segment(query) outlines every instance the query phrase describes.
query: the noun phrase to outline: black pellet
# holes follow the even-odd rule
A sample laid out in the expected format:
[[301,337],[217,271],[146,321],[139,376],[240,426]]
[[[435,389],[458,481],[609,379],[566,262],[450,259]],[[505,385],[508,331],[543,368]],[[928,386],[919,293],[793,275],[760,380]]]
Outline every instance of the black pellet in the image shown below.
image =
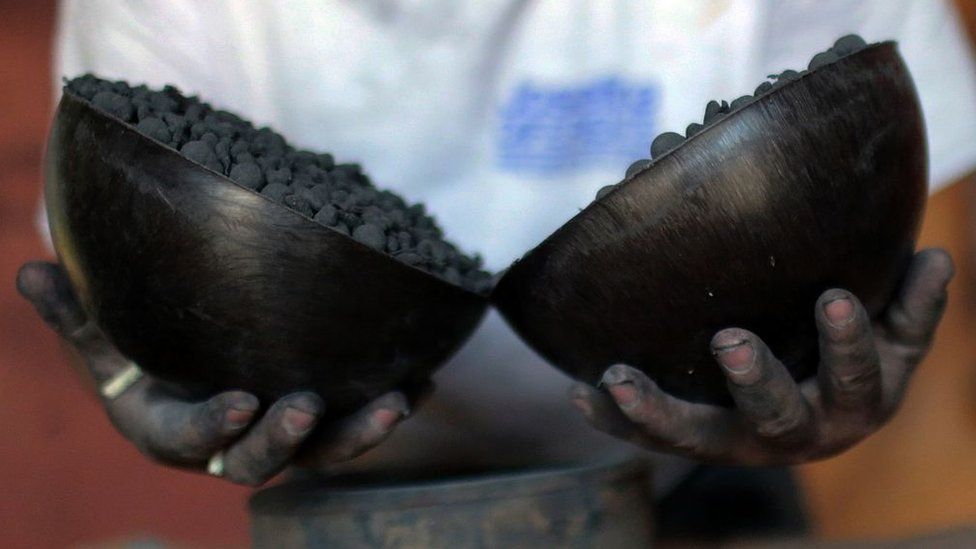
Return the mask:
[[230,159],[230,150],[232,142],[230,138],[223,137],[218,140],[215,146],[215,151],[218,157]]
[[264,182],[263,174],[259,166],[253,163],[240,163],[233,166],[230,170],[229,177],[236,182],[244,186],[254,190],[259,190]]
[[232,145],[230,149],[230,153],[236,158],[245,154],[251,155],[248,152],[248,142],[242,139],[237,139]]
[[291,194],[286,194],[283,199],[283,204],[293,210],[309,217],[313,217],[315,213],[309,202],[299,195],[293,193]]
[[749,95],[744,95],[732,101],[730,105],[730,110],[735,110],[753,101],[753,96]]
[[163,93],[148,93],[148,102],[152,109],[161,113],[171,112],[176,110],[178,106],[177,102],[171,97]]
[[822,52],[813,57],[808,66],[809,70],[813,70],[820,67],[836,61],[840,58],[838,55],[832,51],[825,51],[827,52]]
[[449,267],[445,269],[443,275],[445,279],[453,284],[461,284],[462,278],[460,273],[455,267]]
[[356,240],[376,250],[383,251],[386,241],[384,231],[375,225],[369,223],[365,223],[357,227],[352,233],[352,237]]
[[197,103],[191,103],[186,109],[184,115],[189,121],[196,122],[202,119],[205,113],[205,108],[203,104]]
[[292,193],[299,196],[309,204],[316,213],[318,211],[324,206],[325,202],[320,196],[313,192],[312,188],[292,184]]
[[166,123],[161,119],[152,117],[148,117],[141,120],[137,126],[137,130],[144,135],[163,143],[167,143],[172,139],[172,135]]
[[331,226],[336,224],[338,218],[337,211],[333,206],[327,204],[321,207],[314,217],[314,220],[324,225]]
[[347,209],[343,209],[341,206],[337,208],[338,212],[339,221],[347,225],[352,229],[353,229],[363,223],[360,217],[356,212]]
[[375,225],[385,231],[392,225],[391,221],[387,215],[379,207],[373,206],[368,206],[363,211],[361,215],[363,220],[368,223]]
[[140,121],[153,116],[154,113],[150,105],[146,103],[140,103],[132,102],[136,109],[136,119]]
[[93,105],[97,108],[122,120],[128,122],[132,120],[135,110],[131,102],[128,98],[111,91],[102,91],[94,95],[91,100]]
[[203,141],[190,141],[184,145],[180,150],[181,154],[189,159],[201,164],[206,164],[210,161],[216,158],[212,145]]
[[409,265],[419,265],[425,262],[425,258],[418,253],[414,252],[399,253],[395,257],[401,261]]
[[330,190],[329,185],[325,184],[320,184],[312,187],[310,191],[315,197],[315,202],[321,202],[322,206],[328,203],[330,199]]
[[626,178],[630,178],[637,173],[650,166],[653,162],[649,159],[642,159],[632,163],[628,168],[625,175]]
[[328,153],[317,154],[319,167],[326,169],[330,169],[334,167],[335,163],[332,155]]
[[608,194],[616,188],[616,184],[612,185],[608,185],[603,187],[597,191],[596,196],[596,201],[602,198]]
[[716,107],[715,111],[710,113],[707,109],[706,114],[703,121],[705,126],[709,125],[716,121],[722,114]]
[[289,188],[285,185],[278,183],[269,183],[261,190],[261,194],[268,197],[277,202],[282,202],[285,195],[289,192]]
[[278,183],[278,184],[287,185],[291,182],[292,174],[291,170],[287,168],[282,168],[278,169],[274,169],[267,171],[266,178],[269,184]]
[[431,254],[431,258],[436,262],[442,264],[446,262],[449,256],[449,250],[443,242],[435,240],[432,240]]
[[836,41],[832,49],[837,54],[841,56],[847,55],[858,51],[866,46],[865,41],[858,35],[851,34],[840,38]]
[[789,81],[797,79],[801,74],[794,70],[786,70],[776,76],[777,80],[782,81]]
[[719,113],[721,106],[717,101],[712,100],[707,103],[704,118],[704,125],[708,125],[712,118]]
[[401,231],[396,234],[401,249],[405,250],[411,248],[413,243],[413,239],[410,233],[406,231]]
[[655,138],[651,145],[650,152],[652,159],[656,159],[681,144],[684,140],[684,136],[674,132],[665,132]]
[[757,97],[771,90],[773,87],[772,83],[765,81],[759,85],[756,89],[754,93]]

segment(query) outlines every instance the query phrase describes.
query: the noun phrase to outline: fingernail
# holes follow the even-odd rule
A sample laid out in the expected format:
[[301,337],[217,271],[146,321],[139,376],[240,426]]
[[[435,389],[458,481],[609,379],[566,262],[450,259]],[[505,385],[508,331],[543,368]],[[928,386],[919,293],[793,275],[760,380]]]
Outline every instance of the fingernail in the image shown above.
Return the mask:
[[251,421],[254,415],[254,411],[235,408],[231,408],[225,413],[224,422],[224,426],[226,430],[231,431],[240,429],[248,425]]
[[713,348],[713,353],[720,365],[728,371],[734,374],[741,374],[750,370],[754,364],[755,354],[751,344],[748,340],[740,340],[727,345],[717,346]]
[[403,413],[394,410],[383,408],[379,408],[370,415],[370,423],[372,428],[377,431],[384,433],[392,429],[394,425],[404,417]]
[[634,382],[632,373],[629,367],[622,365],[614,365],[607,369],[601,379],[601,383],[612,396],[619,406],[624,409],[628,409],[632,408],[638,404],[641,396],[639,390]]
[[287,432],[293,436],[297,436],[305,434],[313,428],[317,420],[317,416],[304,410],[291,406],[287,406],[284,412],[284,427]]
[[581,398],[572,398],[571,402],[583,415],[588,417],[592,416],[592,408],[588,401]]
[[633,382],[633,379],[628,367],[624,365],[615,365],[610,367],[606,370],[601,378],[600,383],[601,386],[608,386],[628,382]]
[[837,298],[824,304],[824,313],[829,324],[833,327],[838,329],[846,327],[853,321],[855,314],[854,306],[850,299],[846,298]]
[[640,400],[640,395],[639,391],[634,383],[628,381],[612,385],[608,385],[607,389],[611,394],[619,406],[624,409],[630,409],[636,406]]

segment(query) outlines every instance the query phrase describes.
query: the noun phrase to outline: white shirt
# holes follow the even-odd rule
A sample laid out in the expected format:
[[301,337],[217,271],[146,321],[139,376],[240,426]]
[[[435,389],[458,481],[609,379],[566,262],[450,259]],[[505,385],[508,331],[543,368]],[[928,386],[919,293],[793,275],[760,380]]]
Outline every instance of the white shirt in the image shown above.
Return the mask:
[[[732,99],[752,91],[768,74],[805,67],[811,56],[852,31],[871,41],[896,39],[916,81],[928,127],[932,190],[976,167],[976,82],[967,44],[949,4],[930,0],[701,0],[411,0],[244,2],[230,0],[143,2],[65,1],[60,16],[55,77],[86,73],[158,87],[170,83],[209,102],[274,128],[299,147],[332,152],[340,161],[360,161],[378,185],[427,204],[449,236],[466,251],[482,253],[490,270],[500,270],[538,243],[590,201],[598,188],[620,180],[629,162],[645,156],[653,135],[700,121],[708,99]],[[438,388],[431,402],[361,461],[372,466],[408,463],[432,465],[510,463],[510,456],[537,463],[591,460],[632,451],[627,445],[590,429],[567,401],[568,379],[537,356],[492,312],[467,344],[434,378]],[[660,460],[659,491],[665,490],[682,466]]]

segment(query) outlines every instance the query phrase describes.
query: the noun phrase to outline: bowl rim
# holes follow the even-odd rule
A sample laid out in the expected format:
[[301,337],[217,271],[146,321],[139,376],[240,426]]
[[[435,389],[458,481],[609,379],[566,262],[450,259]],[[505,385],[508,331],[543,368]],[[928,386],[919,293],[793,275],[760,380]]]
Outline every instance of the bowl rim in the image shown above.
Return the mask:
[[[430,476],[418,479],[401,480],[396,478],[356,484],[345,481],[344,475],[328,475],[317,478],[294,480],[259,491],[248,501],[251,511],[261,515],[270,516],[293,514],[348,512],[360,508],[379,510],[424,508],[434,505],[447,505],[538,497],[562,492],[615,483],[623,479],[650,478],[647,461],[631,456],[601,459],[591,463],[573,463],[494,470],[443,477]],[[381,473],[374,475],[378,480],[383,478]]]
[[[303,214],[275,201],[266,195],[242,185],[223,174],[215,171],[187,157],[174,148],[160,142],[145,135],[138,130],[136,126],[117,117],[113,114],[98,109],[89,101],[66,87],[62,85],[62,96],[54,113],[55,120],[61,113],[61,104],[68,100],[72,101],[96,116],[101,117],[113,123],[121,125],[124,129],[150,145],[158,148],[198,168],[219,179],[224,184],[228,183],[259,197],[281,210],[333,233],[338,237],[342,237],[358,246],[364,251],[378,255],[403,267],[415,270],[429,278],[482,300],[487,300],[494,286],[482,292],[473,291],[459,284],[452,283],[416,266],[405,263],[386,253],[374,249],[356,240],[350,235],[345,235],[326,226]],[[495,273],[487,272],[493,278],[497,278]]]

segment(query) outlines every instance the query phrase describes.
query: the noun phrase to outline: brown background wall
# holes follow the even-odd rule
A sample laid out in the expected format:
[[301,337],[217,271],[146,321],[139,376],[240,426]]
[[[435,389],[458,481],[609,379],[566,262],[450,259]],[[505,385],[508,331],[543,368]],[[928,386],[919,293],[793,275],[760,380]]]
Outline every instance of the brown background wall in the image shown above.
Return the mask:
[[88,395],[79,378],[66,364],[56,339],[14,290],[15,271],[23,261],[43,255],[34,224],[41,176],[39,170],[43,142],[52,108],[49,55],[54,12],[52,1],[0,1],[0,547],[65,547],[87,542],[151,535],[215,546],[223,544],[246,545],[248,539],[245,506],[247,490],[194,474],[176,471],[151,464],[114,432],[94,398]]
[[[12,289],[17,265],[43,254],[33,224],[40,179],[39,166],[50,105],[49,50],[54,11],[52,1],[0,1],[0,386],[0,547],[61,547],[78,543],[151,536],[210,546],[245,545],[248,538],[244,504],[249,491],[196,475],[151,465],[113,431],[98,406],[64,362],[56,340]],[[902,412],[885,430],[844,456],[800,469],[819,532],[826,537],[898,536],[962,523],[976,523],[976,267],[971,260],[971,186],[959,183],[931,198],[922,242],[949,247],[960,266],[947,315],[932,355],[922,366]],[[959,1],[976,37],[976,0]]]
[[[973,180],[958,183],[930,198],[919,245],[947,247],[956,261],[959,273],[950,288],[950,302],[933,351],[918,370],[900,414],[880,433],[838,458],[800,468],[813,514],[817,517],[819,533],[828,538],[865,537],[895,537],[963,523],[976,523],[976,263],[974,259],[974,210],[976,206]],[[976,39],[976,0],[962,0],[956,2],[972,38]]]

